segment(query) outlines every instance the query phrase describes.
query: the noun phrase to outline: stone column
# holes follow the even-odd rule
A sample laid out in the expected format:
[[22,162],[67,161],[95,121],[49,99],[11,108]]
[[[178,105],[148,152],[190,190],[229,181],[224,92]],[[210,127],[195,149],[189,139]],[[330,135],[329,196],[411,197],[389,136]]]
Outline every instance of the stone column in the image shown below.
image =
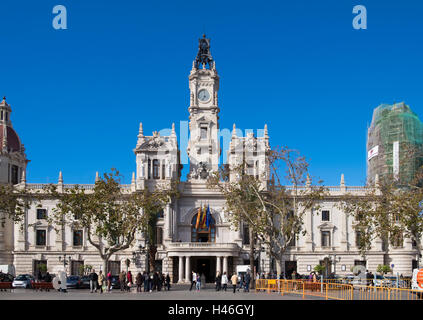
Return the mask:
[[229,257],[225,256],[223,258],[223,272],[227,272],[226,273],[228,276],[229,279],[228,270],[228,258]]
[[305,217],[306,223],[306,232],[305,240],[306,250],[312,251],[313,249],[313,240],[312,242],[313,230],[312,220],[313,218],[313,209],[309,209],[311,210],[307,210]]
[[182,283],[183,281],[183,256],[179,256],[179,263],[178,272],[179,270],[178,275],[178,283]]
[[342,223],[341,224],[341,250],[346,251],[348,250],[348,246],[347,235],[348,235],[347,222],[348,217],[347,214],[341,211],[339,211],[339,215],[340,213]]
[[171,229],[172,228],[171,223],[171,209],[169,204],[164,208],[165,216],[165,238],[166,240],[170,240],[172,238],[172,234]]
[[190,266],[190,257],[188,256],[186,257],[185,258],[185,282],[189,282],[190,276],[191,267]]
[[216,272],[222,273],[221,272],[221,258],[222,257],[218,256],[216,258]]

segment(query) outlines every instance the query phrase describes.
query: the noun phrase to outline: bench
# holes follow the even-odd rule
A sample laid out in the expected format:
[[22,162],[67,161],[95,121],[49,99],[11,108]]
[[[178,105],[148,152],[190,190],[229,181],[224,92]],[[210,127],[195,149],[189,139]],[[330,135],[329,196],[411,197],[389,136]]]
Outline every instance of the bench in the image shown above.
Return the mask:
[[54,289],[53,286],[52,282],[32,282],[32,288],[37,291],[39,290],[42,291],[43,289],[47,291],[50,291],[50,289]]
[[4,291],[11,290],[13,289],[12,284],[12,282],[0,282],[0,291]]

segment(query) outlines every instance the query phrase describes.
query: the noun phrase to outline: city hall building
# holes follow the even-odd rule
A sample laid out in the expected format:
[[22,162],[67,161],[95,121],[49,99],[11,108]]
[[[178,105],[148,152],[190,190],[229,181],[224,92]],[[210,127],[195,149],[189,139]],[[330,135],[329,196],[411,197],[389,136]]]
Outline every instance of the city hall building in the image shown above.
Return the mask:
[[[207,188],[207,176],[218,168],[220,155],[219,119],[219,78],[215,63],[210,52],[210,41],[203,36],[199,41],[199,50],[189,75],[189,123],[190,137],[187,150],[190,164],[187,179],[181,179],[180,153],[186,151],[179,149],[174,125],[168,137],[155,132],[146,136],[140,123],[134,151],[136,167],[131,184],[120,186],[127,192],[135,192],[162,182],[180,180],[180,196],[167,205],[159,217],[157,225],[157,238],[156,269],[169,274],[175,283],[188,282],[192,270],[204,274],[208,282],[213,282],[216,271],[234,273],[237,265],[249,264],[249,250],[248,225],[241,225],[236,232],[227,220],[228,213],[224,211],[225,201],[222,195],[217,191]],[[418,253],[411,240],[405,238],[402,245],[393,247],[377,239],[363,261],[357,247],[357,235],[354,230],[354,221],[338,208],[339,198],[347,193],[359,196],[364,194],[366,189],[362,186],[347,186],[342,175],[339,185],[328,187],[329,195],[321,202],[319,212],[311,210],[304,217],[305,236],[300,236],[286,251],[282,268],[288,275],[294,270],[301,274],[308,274],[318,264],[323,263],[338,275],[351,274],[351,267],[359,264],[374,272],[379,264],[390,264],[396,274],[410,275],[417,263]],[[102,261],[97,250],[87,241],[86,230],[74,229],[69,225],[58,234],[45,220],[58,201],[51,199],[32,205],[26,212],[23,229],[5,218],[0,225],[0,265],[13,264],[17,274],[26,273],[37,275],[39,264],[46,264],[49,272],[56,274],[65,267],[63,261],[66,256],[68,274],[79,274],[81,265],[92,265],[97,271],[101,269]],[[13,184],[32,192],[43,190],[44,185],[28,183],[25,177],[28,161],[24,146],[11,125],[11,107],[4,98],[0,105],[0,183]],[[244,137],[238,136],[234,126],[227,154],[229,166],[246,161],[250,173],[260,177],[265,185],[269,178],[269,166],[267,156],[270,146],[267,125],[257,124],[263,127],[263,136],[259,137],[249,133]],[[109,262],[109,269],[115,274],[127,268],[126,259],[130,260],[129,270],[134,273],[146,271],[147,257],[145,251],[141,250],[146,244],[140,233],[131,248],[114,254]],[[275,261],[258,248],[254,255],[257,271],[264,273],[277,271]],[[196,230],[196,220],[198,209],[206,204],[211,208],[211,228]],[[63,192],[74,185],[65,184],[60,172],[57,184],[58,190]],[[89,193],[95,184],[81,184]]]

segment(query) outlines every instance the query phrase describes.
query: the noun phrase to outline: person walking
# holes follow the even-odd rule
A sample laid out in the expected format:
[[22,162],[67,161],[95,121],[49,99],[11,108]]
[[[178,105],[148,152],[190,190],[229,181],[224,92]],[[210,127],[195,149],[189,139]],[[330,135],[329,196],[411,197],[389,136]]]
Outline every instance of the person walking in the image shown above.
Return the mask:
[[220,291],[221,287],[221,277],[220,272],[217,272],[215,280],[216,286],[216,291]]
[[193,269],[191,276],[191,286],[189,290],[191,291],[194,285],[194,289],[196,286],[196,282],[197,276],[194,270]]
[[158,290],[159,277],[157,272],[154,272],[153,277],[153,284],[152,291],[157,290]]
[[224,272],[222,276],[221,282],[223,287],[222,290],[223,292],[223,289],[226,293],[227,290],[228,278],[226,274],[226,272]]
[[199,273],[197,273],[196,286],[196,290],[199,291],[201,290],[201,277]]
[[107,291],[110,292],[111,292],[112,288],[111,289],[111,284],[112,278],[111,271],[109,271],[107,275]]
[[238,293],[239,291],[243,286],[244,282],[244,274],[241,273],[238,277],[239,284],[237,289]]
[[244,281],[245,281],[244,292],[249,292],[249,288],[251,279],[251,277],[249,270],[245,276]]
[[93,289],[96,293],[97,291],[97,287],[98,275],[96,274],[94,269],[93,269],[89,276],[90,282],[90,292],[93,293]]
[[125,289],[125,278],[126,278],[124,270],[123,272],[122,270],[120,274],[119,274],[120,290],[120,291],[124,291]]
[[129,293],[131,289],[133,284],[133,280],[131,271],[129,270],[127,274],[127,284],[126,288]]
[[238,277],[235,272],[231,278],[231,282],[233,287],[233,293],[235,294],[236,289],[237,285]]
[[150,288],[149,287],[149,276],[147,272],[145,271],[143,272],[144,288],[144,292],[149,292]]
[[136,283],[137,289],[136,293],[141,292],[142,285],[143,281],[143,278],[140,272],[139,271],[136,277],[136,281],[135,279]]
[[161,290],[163,283],[164,280],[161,272],[158,272],[157,274],[158,280],[157,287],[157,291],[161,291]]
[[100,292],[101,295],[103,292],[103,284],[105,279],[104,275],[100,269],[98,277],[98,281]]
[[168,291],[170,291],[170,278],[169,274],[167,274],[165,280],[165,286],[166,286]]

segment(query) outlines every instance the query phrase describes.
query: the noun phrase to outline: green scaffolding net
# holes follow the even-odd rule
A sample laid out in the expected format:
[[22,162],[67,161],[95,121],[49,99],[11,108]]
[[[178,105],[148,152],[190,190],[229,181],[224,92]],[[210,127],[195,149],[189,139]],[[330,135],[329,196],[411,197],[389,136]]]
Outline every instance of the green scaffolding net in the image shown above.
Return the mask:
[[[416,114],[404,103],[398,103],[393,105],[383,104],[377,107],[374,111],[371,125],[368,131],[368,137],[367,148],[368,154],[367,171],[368,183],[373,183],[375,178],[376,174],[381,178],[396,177],[404,182],[410,182],[415,176],[416,171],[423,163],[422,151],[423,141],[423,125]],[[397,145],[395,150],[395,144]]]

